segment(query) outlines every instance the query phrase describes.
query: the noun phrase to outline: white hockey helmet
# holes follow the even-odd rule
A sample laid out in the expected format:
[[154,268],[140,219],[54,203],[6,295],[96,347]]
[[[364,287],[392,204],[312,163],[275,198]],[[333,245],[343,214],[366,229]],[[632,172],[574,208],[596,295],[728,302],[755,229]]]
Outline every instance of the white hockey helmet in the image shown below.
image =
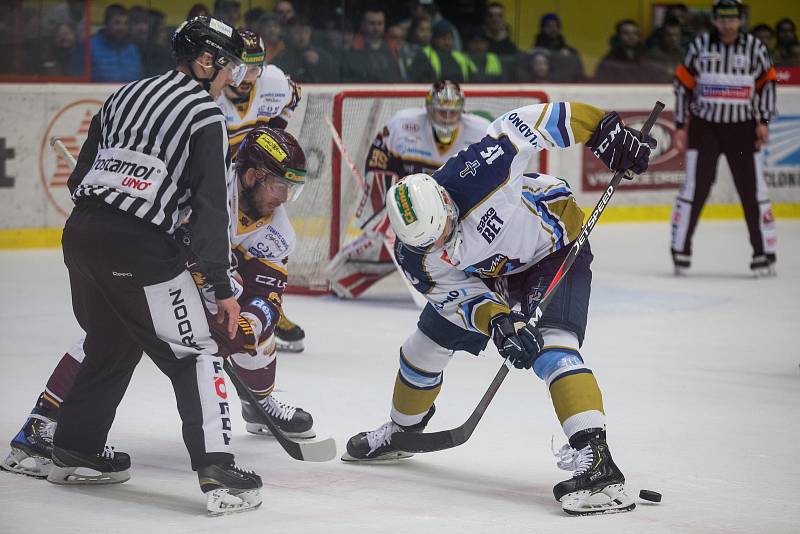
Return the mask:
[[432,125],[438,141],[448,145],[452,140],[454,134],[461,121],[461,117],[464,107],[464,96],[458,83],[448,80],[434,82],[426,97],[426,109],[428,117]]
[[435,249],[447,248],[453,241],[457,233],[458,219],[458,209],[445,189],[427,174],[420,173],[406,176],[388,190],[386,197],[386,205],[391,226],[398,239],[411,248],[420,251],[435,251],[429,247],[441,238],[446,230],[449,232],[441,247]]

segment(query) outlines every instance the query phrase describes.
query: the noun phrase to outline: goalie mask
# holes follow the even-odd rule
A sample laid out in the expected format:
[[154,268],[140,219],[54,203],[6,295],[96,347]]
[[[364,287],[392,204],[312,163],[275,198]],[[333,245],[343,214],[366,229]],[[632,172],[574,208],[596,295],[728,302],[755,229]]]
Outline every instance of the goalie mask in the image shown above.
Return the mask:
[[436,138],[440,143],[447,144],[451,143],[455,132],[459,125],[464,106],[464,97],[458,84],[452,81],[444,80],[435,83],[426,97],[426,107],[427,115],[432,124]]
[[407,176],[391,187],[386,195],[386,205],[391,226],[398,239],[413,250],[420,252],[433,252],[450,247],[456,239],[458,224],[458,210],[446,190],[430,176],[422,173]]
[[[236,174],[240,181],[249,168],[254,168],[256,175],[256,185],[251,188],[244,188],[244,194],[252,199],[253,191],[256,187],[270,187],[281,192],[285,192],[289,202],[296,200],[299,196],[305,183],[306,165],[306,159],[303,151],[295,138],[287,132],[263,126],[253,129],[244,139],[240,145],[236,157]],[[249,204],[255,205],[254,201]]]

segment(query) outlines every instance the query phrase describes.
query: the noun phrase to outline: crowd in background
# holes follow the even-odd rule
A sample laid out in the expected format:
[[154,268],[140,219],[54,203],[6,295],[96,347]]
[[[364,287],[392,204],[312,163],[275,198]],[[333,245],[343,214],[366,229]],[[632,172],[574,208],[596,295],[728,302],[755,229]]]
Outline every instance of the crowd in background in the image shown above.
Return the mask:
[[[662,21],[645,40],[635,20],[619,20],[608,42],[608,50],[592,75],[586,72],[580,52],[566,42],[561,19],[555,12],[541,16],[539,31],[530,47],[521,47],[511,39],[511,28],[502,3],[488,2],[483,12],[463,18],[482,21],[482,26],[444,18],[434,0],[412,0],[385,8],[386,2],[370,4],[358,2],[353,10],[307,0],[279,0],[271,10],[256,7],[246,11],[237,0],[217,0],[209,5],[197,3],[186,16],[211,15],[234,27],[251,29],[264,38],[267,61],[278,66],[294,79],[304,83],[345,82],[431,82],[441,78],[474,83],[517,82],[550,83],[568,82],[635,83],[670,83],[676,65],[682,61],[691,37],[712,27],[707,13],[689,11],[684,4],[667,5]],[[83,76],[88,52],[92,82],[124,82],[163,72],[174,66],[169,39],[175,28],[165,26],[165,15],[156,9],[108,5],[102,26],[89,37],[84,16],[85,0],[69,0],[44,12],[32,8],[15,13],[6,3],[0,2],[0,39],[10,41],[2,48],[15,51],[0,58],[0,75]],[[777,66],[800,67],[800,47],[794,22],[786,17],[772,27],[764,23],[753,24],[751,31],[767,45]]]

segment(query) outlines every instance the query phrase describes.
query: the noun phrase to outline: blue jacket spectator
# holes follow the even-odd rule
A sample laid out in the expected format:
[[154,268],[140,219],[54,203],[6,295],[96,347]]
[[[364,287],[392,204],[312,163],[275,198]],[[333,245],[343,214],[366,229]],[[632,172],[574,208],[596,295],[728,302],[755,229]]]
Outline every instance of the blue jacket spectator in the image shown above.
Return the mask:
[[128,13],[125,8],[117,4],[113,4],[106,7],[104,27],[91,38],[92,81],[99,82],[123,82],[136,80],[140,78],[142,68],[140,52],[137,46],[129,40]]

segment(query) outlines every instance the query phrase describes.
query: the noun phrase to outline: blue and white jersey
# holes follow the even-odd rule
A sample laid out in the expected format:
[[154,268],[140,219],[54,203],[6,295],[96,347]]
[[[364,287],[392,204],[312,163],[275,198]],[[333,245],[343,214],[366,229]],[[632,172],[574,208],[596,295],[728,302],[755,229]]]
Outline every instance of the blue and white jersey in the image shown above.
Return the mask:
[[434,253],[416,253],[398,242],[395,248],[397,258],[407,277],[441,315],[458,326],[488,335],[490,319],[497,314],[510,311],[502,295],[489,289],[482,279],[499,277],[524,271],[577,238],[582,225],[583,215],[566,181],[550,175],[526,172],[531,157],[540,150],[566,147],[587,141],[603,116],[603,111],[585,104],[562,102],[532,105],[508,112],[491,124],[485,137],[450,158],[432,177],[449,192],[459,211],[459,224],[457,237],[448,249]]

